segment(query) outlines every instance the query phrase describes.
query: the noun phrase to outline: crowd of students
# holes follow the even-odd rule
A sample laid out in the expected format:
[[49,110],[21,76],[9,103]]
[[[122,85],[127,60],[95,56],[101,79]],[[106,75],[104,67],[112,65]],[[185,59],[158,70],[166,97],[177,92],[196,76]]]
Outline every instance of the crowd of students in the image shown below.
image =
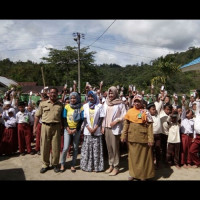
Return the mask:
[[[175,93],[171,98],[165,91],[163,86],[160,91],[154,98],[152,86],[152,95],[144,95],[144,91],[136,91],[134,87],[129,86],[129,94],[123,95],[123,88],[112,86],[106,91],[102,92],[103,81],[98,88],[92,88],[87,82],[86,89],[85,101],[81,103],[81,97],[76,91],[76,83],[73,87],[73,91],[67,92],[67,87],[63,87],[62,98],[58,100],[63,104],[61,132],[61,143],[57,144],[58,151],[61,156],[60,163],[61,167],[53,169],[56,172],[64,172],[66,159],[70,157],[70,152],[73,148],[73,154],[71,164],[71,172],[76,172],[75,166],[79,147],[81,143],[81,152],[80,168],[84,171],[90,172],[93,171],[97,172],[104,171],[111,176],[116,176],[120,171],[120,143],[127,143],[128,149],[129,175],[128,180],[146,180],[155,176],[155,170],[160,168],[161,159],[168,166],[175,165],[178,169],[182,168],[196,168],[200,166],[200,89],[190,96],[189,103],[184,95],[181,99],[181,104],[178,103],[178,97]],[[49,100],[49,88],[41,92],[41,98],[36,105],[31,101],[31,95],[28,103],[15,101],[11,93],[6,93],[0,107],[0,156],[6,155],[10,156],[18,151],[22,157],[27,153],[33,155],[36,153],[40,156],[41,146],[41,128],[43,124],[48,125],[44,119],[45,110],[41,111],[40,103]],[[104,165],[105,156],[104,151],[105,147],[107,151],[109,168],[105,170]],[[35,149],[32,149],[31,142],[36,142]],[[40,170],[41,174],[47,171],[47,167]],[[45,150],[43,145],[42,155],[43,156]],[[37,123],[34,123],[37,115]],[[46,109],[48,112],[48,105]]]

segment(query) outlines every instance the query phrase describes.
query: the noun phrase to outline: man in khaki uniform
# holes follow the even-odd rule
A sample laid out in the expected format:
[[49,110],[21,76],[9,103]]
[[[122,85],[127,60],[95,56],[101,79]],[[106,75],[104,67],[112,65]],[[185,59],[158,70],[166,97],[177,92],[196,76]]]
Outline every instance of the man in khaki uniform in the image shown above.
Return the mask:
[[58,89],[56,88],[52,88],[51,90],[50,88],[49,100],[41,102],[39,108],[36,112],[35,114],[34,133],[36,130],[36,128],[40,118],[40,116],[42,120],[41,137],[41,152],[42,160],[43,164],[40,173],[44,173],[51,168],[49,166],[50,164],[50,149],[52,146],[52,165],[56,173],[59,172],[59,167],[58,167],[60,155],[61,136],[62,116],[63,107],[62,103],[57,100],[58,93]]

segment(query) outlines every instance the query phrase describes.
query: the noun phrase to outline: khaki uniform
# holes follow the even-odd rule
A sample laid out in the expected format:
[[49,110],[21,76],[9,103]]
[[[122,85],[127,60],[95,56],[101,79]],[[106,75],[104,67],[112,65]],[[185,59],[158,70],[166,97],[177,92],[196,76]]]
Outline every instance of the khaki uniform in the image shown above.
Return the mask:
[[40,118],[41,117],[42,124],[41,133],[41,153],[43,165],[42,167],[44,168],[49,167],[50,163],[50,150],[52,147],[52,165],[55,166],[59,164],[60,153],[61,137],[61,124],[63,107],[62,103],[58,101],[57,102],[53,104],[48,100],[40,103],[39,109],[36,111],[35,116]]
[[153,160],[153,155],[152,148],[148,146],[148,142],[152,142],[154,141],[153,134],[153,125],[154,124],[150,123],[146,126],[142,124],[133,123],[127,120],[124,121],[124,126],[122,132],[121,138],[126,139],[127,139],[128,143],[129,153],[128,152],[129,172],[130,176],[131,176],[138,179],[142,179],[142,180],[154,177],[155,175]]

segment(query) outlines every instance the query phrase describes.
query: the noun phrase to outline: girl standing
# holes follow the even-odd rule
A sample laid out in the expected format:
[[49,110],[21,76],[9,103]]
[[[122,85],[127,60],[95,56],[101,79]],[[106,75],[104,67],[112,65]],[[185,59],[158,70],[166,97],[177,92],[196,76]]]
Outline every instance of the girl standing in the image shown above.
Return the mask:
[[89,91],[88,94],[88,98],[89,102],[83,106],[84,110],[84,141],[82,145],[81,153],[81,157],[80,168],[85,171],[90,171],[90,172],[94,170],[96,172],[105,170],[104,169],[103,146],[102,139],[101,126],[104,116],[105,116],[102,104],[98,103],[97,102],[97,96],[93,91]]
[[119,99],[119,95],[116,87],[113,86],[108,89],[108,96],[105,101],[104,106],[105,117],[103,121],[102,127],[102,130],[103,134],[105,130],[105,138],[108,152],[109,166],[110,166],[105,172],[105,173],[109,173],[110,176],[114,176],[118,174],[119,170],[119,166],[120,152],[119,148],[120,142],[120,136],[122,128],[123,117],[124,117],[126,113],[126,109],[121,99]]
[[81,104],[81,100],[80,95],[76,92],[72,92],[69,97],[70,102],[71,103],[66,105],[63,112],[64,123],[64,145],[61,158],[61,167],[60,171],[63,172],[65,171],[64,165],[66,160],[66,156],[70,145],[71,140],[73,139],[73,155],[71,165],[71,172],[76,172],[75,166],[78,152],[79,142],[80,135],[82,122],[83,122],[83,107]]

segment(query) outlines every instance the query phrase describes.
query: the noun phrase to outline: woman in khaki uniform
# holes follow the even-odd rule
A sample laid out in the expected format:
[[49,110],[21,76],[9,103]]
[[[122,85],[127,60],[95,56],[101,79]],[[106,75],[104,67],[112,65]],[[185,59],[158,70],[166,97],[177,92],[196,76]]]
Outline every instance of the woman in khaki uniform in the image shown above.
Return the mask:
[[129,169],[129,173],[130,175],[129,180],[139,179],[141,180],[145,180],[151,178],[153,178],[155,174],[154,169],[152,149],[153,141],[153,124],[148,122],[148,117],[144,109],[142,109],[142,98],[140,95],[136,95],[133,100],[134,104],[134,107],[128,111],[126,115],[125,114],[125,119],[121,137],[121,141],[123,142],[127,141],[128,143],[128,147],[129,151],[128,155]]

